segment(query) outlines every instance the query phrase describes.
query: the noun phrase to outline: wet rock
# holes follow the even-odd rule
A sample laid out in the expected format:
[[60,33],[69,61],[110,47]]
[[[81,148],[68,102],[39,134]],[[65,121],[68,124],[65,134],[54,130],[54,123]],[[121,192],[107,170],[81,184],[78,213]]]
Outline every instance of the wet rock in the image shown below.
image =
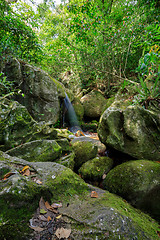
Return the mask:
[[76,114],[79,121],[82,121],[84,114],[84,108],[79,99],[77,98],[75,98],[72,103],[73,106]]
[[151,111],[145,109],[139,106],[129,106],[124,109],[120,108],[110,107],[105,111],[101,117],[99,126],[98,130],[98,134],[101,141],[107,146],[107,145],[117,150],[127,154],[135,158],[140,159],[159,160],[160,144],[160,137],[159,133],[160,129],[160,119],[159,115]]
[[[71,229],[70,238],[76,240],[89,239],[108,239],[112,240],[121,239],[136,239],[149,240],[158,239],[157,231],[159,226],[153,219],[137,210],[132,207],[122,199],[106,191],[88,185],[78,176],[69,169],[59,164],[52,162],[36,162],[32,163],[0,152],[0,167],[10,168],[15,174],[7,178],[6,180],[2,179],[0,181],[0,199],[1,217],[0,222],[1,226],[0,231],[0,235],[1,239],[8,239],[21,240],[36,239],[33,230],[28,227],[29,219],[33,218],[34,211],[36,211],[41,197],[51,203],[61,201],[62,203],[62,208],[58,209],[61,215],[61,222],[69,225]],[[30,167],[31,175],[27,176],[20,174],[20,170],[27,165]],[[55,230],[53,229],[49,233],[50,237],[55,238]],[[97,197],[92,199],[91,195],[92,191],[97,192]],[[48,233],[41,234],[45,240]],[[36,179],[40,180],[41,184],[37,183]]]
[[92,182],[98,182],[102,181],[104,174],[106,177],[106,174],[110,171],[113,166],[113,160],[108,157],[104,156],[105,157],[97,157],[91,160],[90,160],[83,164],[79,170],[79,172],[83,179],[88,181],[89,179]]
[[104,180],[104,188],[111,192],[121,196],[127,200],[136,207],[140,208],[148,212],[153,216],[160,219],[160,208],[159,204],[160,198],[160,164],[156,162],[153,162],[145,160],[137,160],[135,161],[130,161],[117,166],[109,172]]
[[60,157],[62,153],[62,149],[58,143],[54,140],[35,140],[37,141],[32,141],[21,145],[15,148],[8,150],[6,153],[12,156],[15,156],[19,158],[22,158],[28,161],[39,162],[44,162],[51,161],[51,162]]
[[72,148],[73,146],[73,150],[75,153],[75,167],[78,168],[84,163],[93,158],[97,155],[98,150],[97,146],[95,146],[92,142],[82,141],[81,142],[77,142],[73,143]]
[[22,92],[26,95],[23,97],[19,97],[17,98],[19,102],[26,106],[26,107],[34,119],[38,121],[47,121],[45,122],[51,121],[55,124],[59,118],[60,108],[60,98],[65,98],[65,91],[63,85],[54,79],[53,79],[46,73],[40,69],[32,66],[24,62],[19,61],[15,58],[8,58],[7,63],[3,67],[2,71],[5,75],[7,77],[7,81],[11,81],[15,83]]
[[70,170],[74,170],[75,162],[74,160],[75,156],[74,152],[72,152],[68,154],[65,154],[65,156],[63,156],[59,159],[56,161],[58,163],[66,167],[72,169]]
[[93,91],[83,96],[80,100],[84,108],[84,115],[87,117],[93,118],[97,118],[101,116],[102,112],[105,110],[106,100],[104,97],[100,92],[96,91]]

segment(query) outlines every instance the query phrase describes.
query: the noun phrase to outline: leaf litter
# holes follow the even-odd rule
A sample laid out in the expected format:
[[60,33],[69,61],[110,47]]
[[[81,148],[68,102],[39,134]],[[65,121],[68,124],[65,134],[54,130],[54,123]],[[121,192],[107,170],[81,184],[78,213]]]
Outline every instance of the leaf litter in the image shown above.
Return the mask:
[[59,213],[58,208],[62,207],[62,203],[52,203],[51,206],[49,202],[44,200],[42,196],[39,202],[39,206],[36,211],[36,212],[30,221],[29,220],[30,226],[29,226],[33,231],[34,229],[34,235],[36,240],[52,240],[65,239],[72,240],[71,235],[70,237],[71,232],[71,229],[70,224],[66,223],[63,219],[63,215]]

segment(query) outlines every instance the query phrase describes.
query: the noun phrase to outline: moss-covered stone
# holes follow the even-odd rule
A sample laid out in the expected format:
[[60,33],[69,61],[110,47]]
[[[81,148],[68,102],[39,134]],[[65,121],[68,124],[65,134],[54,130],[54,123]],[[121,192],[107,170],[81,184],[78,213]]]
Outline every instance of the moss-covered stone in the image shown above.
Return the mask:
[[139,106],[129,106],[125,109],[121,108],[109,107],[103,114],[101,117],[98,132],[101,141],[107,146],[107,145],[117,150],[125,153],[135,158],[140,159],[159,160],[160,144],[160,133],[159,135],[160,127],[160,120],[159,115],[151,111],[145,109]]
[[82,121],[84,114],[84,108],[79,99],[77,98],[75,98],[72,103],[74,109],[76,114],[79,121]]
[[29,142],[12,149],[8,150],[6,153],[12,156],[15,156],[19,158],[22,158],[28,161],[35,162],[42,162],[53,161],[59,157],[60,157],[62,153],[62,149],[58,143],[54,140],[37,140],[35,141]]
[[[0,205],[1,209],[0,216],[0,239],[28,240],[33,238],[32,230],[28,228],[28,222],[34,212],[38,206],[38,203],[41,197],[51,202],[56,201],[62,201],[62,207],[59,211],[62,215],[61,219],[70,223],[72,231],[70,237],[73,239],[83,239],[92,240],[97,238],[102,239],[116,240],[119,239],[132,239],[153,240],[158,239],[157,231],[159,230],[158,224],[148,216],[130,206],[128,203],[119,197],[98,188],[95,188],[87,184],[78,176],[69,169],[59,164],[53,162],[41,163],[36,162],[32,163],[8,155],[0,152],[0,163],[8,167],[13,171],[18,171],[13,175],[7,178],[9,180],[1,180],[0,185],[2,190],[0,196]],[[23,176],[17,172],[25,166],[26,165],[30,166],[30,170],[34,171],[34,175],[28,176]],[[90,195],[92,191],[96,191],[98,195],[98,198],[91,198]],[[35,178],[40,179],[42,183],[40,186],[34,182]],[[14,184],[16,184],[18,191],[12,192]],[[8,184],[10,181],[13,185]],[[5,183],[5,190],[3,187]],[[14,180],[18,178],[19,180]]]
[[74,160],[75,156],[74,152],[70,152],[72,153],[66,155],[65,153],[65,156],[63,156],[58,160],[56,162],[66,167],[72,169],[70,170],[74,170],[75,161]]
[[138,160],[134,161],[130,161],[119,165],[109,172],[105,179],[103,184],[105,189],[109,190],[111,192],[119,195],[128,200],[135,206],[147,211],[155,217],[160,218],[160,208],[159,204],[160,198],[160,164],[156,162],[153,162],[145,160]]
[[98,181],[98,182],[102,181],[102,177],[103,175],[108,173],[112,167],[113,165],[113,160],[108,157],[104,157],[106,156],[102,157],[97,157],[91,160],[90,160],[83,164],[79,170],[79,172],[84,180],[91,180],[89,181],[94,182]]
[[97,146],[95,146],[92,142],[82,141],[81,142],[77,142],[73,143],[73,149],[75,153],[75,167],[78,168],[84,163],[93,158],[97,155],[98,150]]
[[105,110],[106,100],[102,94],[100,92],[96,91],[93,91],[83,96],[80,100],[84,108],[84,115],[87,117],[93,118],[97,118],[101,116],[102,112]]

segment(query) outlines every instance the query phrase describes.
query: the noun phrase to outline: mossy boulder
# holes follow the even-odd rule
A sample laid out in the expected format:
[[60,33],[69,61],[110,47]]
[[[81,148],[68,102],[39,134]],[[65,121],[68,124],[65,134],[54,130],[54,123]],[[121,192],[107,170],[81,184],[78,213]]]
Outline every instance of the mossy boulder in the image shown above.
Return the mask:
[[72,153],[66,154],[56,161],[58,163],[66,167],[72,169],[70,170],[74,170],[75,162],[74,160],[75,156],[74,152],[70,152]]
[[5,75],[7,77],[7,81],[10,81],[16,85],[24,93],[24,97],[18,96],[17,99],[19,102],[26,106],[26,107],[32,116],[36,121],[46,121],[46,122],[50,121],[56,123],[59,118],[60,108],[60,98],[65,98],[65,89],[63,85],[54,79],[53,79],[46,73],[40,69],[23,62],[11,57],[7,61],[4,65],[2,71]]
[[[22,240],[34,239],[33,231],[28,227],[29,219],[33,216],[34,212],[38,207],[40,198],[42,197],[46,200],[52,203],[56,201],[62,201],[62,208],[60,209],[61,219],[62,222],[70,223],[71,229],[71,233],[70,237],[75,240],[80,239],[84,239],[91,240],[96,238],[101,239],[117,240],[118,239],[127,239],[158,240],[158,236],[159,226],[153,219],[132,207],[122,199],[106,191],[91,186],[87,184],[77,175],[67,168],[59,164],[52,162],[36,162],[32,163],[21,159],[16,158],[0,152],[0,168],[10,169],[10,171],[14,174],[5,180],[1,178],[0,183],[0,206],[1,210],[0,215],[0,239],[7,239]],[[30,176],[25,176],[19,173],[21,169],[28,164],[32,173]],[[96,192],[99,196],[96,198],[91,198],[92,191]],[[35,180],[40,180],[42,184],[37,184]],[[52,238],[55,238],[55,233],[53,230]],[[46,230],[44,230],[44,235],[45,237]],[[43,231],[41,235],[43,238]]]
[[104,144],[138,159],[147,159],[155,161],[159,160],[160,144],[160,119],[159,115],[154,112],[147,110],[142,107],[138,106],[129,106],[124,109],[120,108],[110,107],[105,111],[101,117],[98,130],[98,134],[100,139]]
[[88,161],[82,165],[78,172],[79,172],[83,179],[87,181],[90,180],[88,181],[94,182],[98,182],[102,181],[102,177],[108,173],[111,169],[113,166],[113,160],[108,157],[104,156],[105,157],[97,157],[93,159]]
[[77,98],[75,98],[72,102],[72,104],[76,114],[79,121],[82,121],[84,114],[84,108],[79,99]]
[[78,168],[84,163],[91,159],[93,159],[97,154],[98,150],[97,146],[95,146],[92,142],[82,141],[80,142],[76,142],[72,144],[73,150],[75,153],[75,167]]
[[106,100],[102,94],[99,92],[94,90],[89,93],[83,96],[80,100],[84,108],[84,114],[86,117],[95,118],[99,118],[104,110],[105,110]]
[[22,158],[28,161],[32,162],[44,162],[51,161],[51,162],[60,157],[62,153],[62,149],[58,143],[54,140],[35,140],[37,141],[32,141],[21,145],[15,148],[8,150],[6,153],[12,156],[15,156],[19,158]]
[[52,139],[56,138],[57,134],[57,132],[51,124],[43,122],[38,123],[34,121],[30,114],[28,112],[26,108],[17,102],[15,101],[11,101],[7,99],[2,99],[0,102],[0,146],[1,150],[7,150],[29,141],[41,139]]
[[149,213],[158,218],[160,218],[160,204],[159,206],[160,198],[160,165],[158,162],[154,162],[145,160],[136,160],[134,161],[130,161],[117,166],[109,172],[104,180],[104,188],[111,192],[121,196],[127,200],[135,206],[149,212]]

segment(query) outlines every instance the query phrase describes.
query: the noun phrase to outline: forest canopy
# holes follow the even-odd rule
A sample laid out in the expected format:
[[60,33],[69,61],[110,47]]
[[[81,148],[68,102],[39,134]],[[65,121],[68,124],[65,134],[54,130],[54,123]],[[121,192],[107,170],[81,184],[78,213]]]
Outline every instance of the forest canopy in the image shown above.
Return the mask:
[[[5,60],[6,56],[11,55],[35,64],[48,72],[52,76],[58,78],[61,73],[68,71],[72,71],[80,77],[82,84],[82,88],[91,87],[107,88],[112,84],[117,83],[121,84],[126,79],[135,79],[139,74],[144,80],[149,74],[159,76],[159,56],[160,50],[159,46],[160,38],[159,15],[159,7],[158,0],[99,0],[70,0],[67,2],[63,1],[61,5],[55,5],[54,1],[50,0],[45,0],[39,4],[34,1],[10,1],[0,0],[0,56]],[[30,2],[34,3],[31,6]]]

